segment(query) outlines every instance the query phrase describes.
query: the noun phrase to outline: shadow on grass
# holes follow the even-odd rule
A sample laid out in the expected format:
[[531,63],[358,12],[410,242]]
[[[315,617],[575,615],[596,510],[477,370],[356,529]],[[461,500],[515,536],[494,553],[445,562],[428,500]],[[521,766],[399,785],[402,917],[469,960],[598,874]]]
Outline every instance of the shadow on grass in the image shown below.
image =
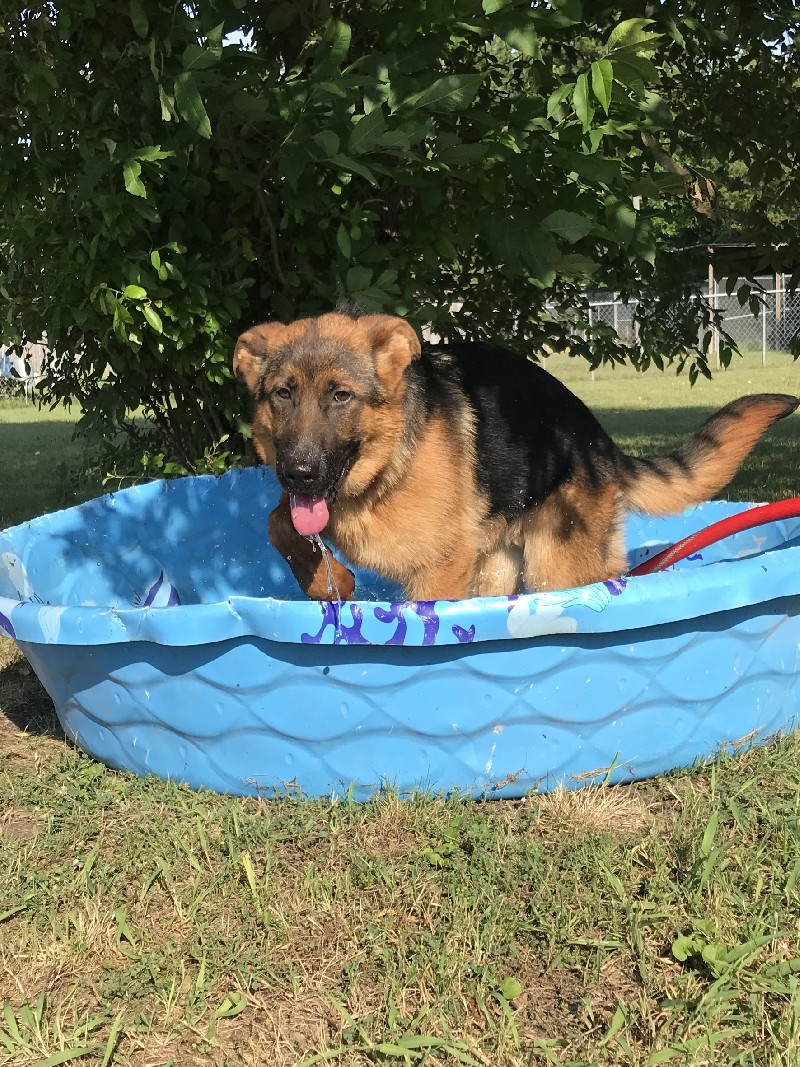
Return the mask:
[[[744,462],[738,474],[720,495],[729,499],[775,499],[800,493],[800,481],[796,474],[800,461],[800,415],[795,414],[776,424],[767,431]],[[640,410],[605,409],[597,413],[601,423],[623,450],[637,456],[665,455],[685,442],[718,408],[675,408]]]
[[[652,439],[680,442],[698,430],[704,421],[720,410],[720,404],[700,407],[691,406],[679,407],[655,407],[651,409],[631,408],[596,408],[595,413],[605,428],[613,435],[642,439],[644,443]],[[765,435],[763,441],[776,434],[800,440],[800,414],[793,414],[775,424]]]
[[6,755],[15,748],[13,742],[19,733],[31,734],[64,742],[66,738],[50,698],[25,658],[10,639],[0,638],[0,756]]

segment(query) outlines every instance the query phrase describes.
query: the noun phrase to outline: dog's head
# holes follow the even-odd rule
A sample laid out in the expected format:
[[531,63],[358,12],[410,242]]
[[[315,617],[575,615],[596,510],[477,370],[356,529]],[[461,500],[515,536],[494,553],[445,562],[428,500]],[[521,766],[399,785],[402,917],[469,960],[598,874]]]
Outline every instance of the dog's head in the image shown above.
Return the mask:
[[336,312],[316,318],[299,320],[287,325],[266,322],[243,333],[236,344],[233,362],[234,372],[252,393],[255,402],[253,440],[260,459],[274,467],[279,481],[292,499],[292,516],[299,533],[318,533],[328,522],[328,506],[338,497],[355,497],[364,492],[390,460],[403,430],[407,367],[420,355],[420,342],[410,325],[402,319],[384,315],[352,315]]

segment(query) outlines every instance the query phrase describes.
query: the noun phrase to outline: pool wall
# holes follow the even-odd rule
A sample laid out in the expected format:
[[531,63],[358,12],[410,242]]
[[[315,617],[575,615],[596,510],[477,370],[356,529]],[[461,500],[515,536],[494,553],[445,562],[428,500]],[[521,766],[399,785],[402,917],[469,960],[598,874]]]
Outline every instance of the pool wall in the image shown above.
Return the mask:
[[[754,743],[797,724],[800,636],[800,520],[786,520],[735,535],[661,573],[557,592],[457,601],[406,603],[374,575],[358,572],[358,601],[342,605],[307,601],[266,536],[267,517],[279,494],[273,477],[262,469],[139,486],[0,532],[0,629],[17,641],[52,698],[67,736],[108,765],[231,793],[369,796],[383,787],[500,796],[650,776],[712,756],[721,745]],[[630,517],[628,535],[631,566],[692,532],[750,505],[715,502],[663,521]]]

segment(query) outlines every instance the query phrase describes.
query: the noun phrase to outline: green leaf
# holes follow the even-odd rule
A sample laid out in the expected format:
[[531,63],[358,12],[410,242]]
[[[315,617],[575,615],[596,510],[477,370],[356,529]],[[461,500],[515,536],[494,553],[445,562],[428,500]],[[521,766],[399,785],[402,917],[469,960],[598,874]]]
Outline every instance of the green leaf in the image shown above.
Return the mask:
[[608,1030],[603,1040],[607,1044],[623,1026],[626,1020],[625,1013],[621,1005],[618,1005]]
[[97,1052],[100,1047],[96,1044],[92,1044],[94,1045],[64,1050],[36,1062],[32,1067],[59,1067],[61,1065]]
[[646,1062],[645,1067],[655,1067],[679,1056],[685,1059],[685,1051],[674,1047],[660,1050],[652,1054]]
[[206,1035],[207,1040],[212,1040],[215,1036],[218,1019],[234,1017],[244,1011],[247,1006],[247,1001],[244,995],[239,992],[232,992],[226,996],[218,1008],[213,1012]]
[[712,973],[717,974],[720,969],[720,964],[725,964],[725,950],[721,945],[712,944],[703,946],[701,952],[701,957],[708,966]]
[[437,160],[450,166],[465,166],[484,158],[489,150],[489,146],[479,143],[470,144],[456,144],[442,150],[437,154]]
[[591,125],[594,113],[594,109],[590,103],[589,98],[588,79],[586,74],[582,73],[577,79],[573,96],[573,106],[576,114],[582,125],[584,131],[587,131]]
[[647,58],[631,52],[625,52],[615,57],[614,65],[616,80],[636,90],[641,91],[646,83],[657,83],[660,79],[660,73],[657,67]]
[[653,123],[663,129],[668,128],[674,125],[674,118],[671,109],[664,99],[656,93],[651,90],[645,90],[641,106],[644,114],[648,116]]
[[129,299],[138,300],[147,298],[147,293],[145,289],[138,285],[134,284],[130,284],[125,286],[123,293],[124,296]]
[[132,24],[135,31],[140,38],[146,38],[148,31],[148,21],[142,5],[141,0],[130,0],[130,11]]
[[548,100],[546,113],[548,118],[552,118],[563,102],[574,90],[574,85],[571,83],[565,83],[552,92]]
[[193,43],[185,47],[182,57],[183,70],[201,70],[210,68],[218,65],[221,55],[221,48],[208,47]]
[[125,187],[128,193],[143,198],[147,196],[145,187],[140,179],[141,169],[141,164],[135,160],[128,160],[123,165],[123,175]]
[[221,51],[223,42],[223,38],[225,27],[225,22],[221,22],[206,32],[207,40],[211,48],[216,51]]
[[345,227],[344,223],[340,223],[337,232],[337,246],[345,259],[350,259],[351,251],[351,241],[349,232]]
[[715,809],[711,815],[705,828],[700,847],[701,855],[705,857],[710,854],[719,821],[719,812]]
[[526,56],[536,59],[541,59],[541,49],[538,35],[530,13],[524,10],[520,12],[511,12],[501,16],[492,24],[498,36],[511,48]]
[[298,182],[310,161],[307,148],[289,141],[284,147],[279,156],[278,165],[280,173],[292,190],[296,190]]
[[244,994],[237,991],[228,994],[221,1003],[214,1013],[219,1018],[229,1018],[237,1016],[247,1008],[247,1000]]
[[481,227],[484,238],[499,262],[509,274],[523,274],[535,279],[543,285],[551,285],[555,278],[555,266],[560,262],[560,252],[553,238],[541,228],[540,222],[533,213],[522,210],[512,211],[506,208],[486,212],[481,221]]
[[693,939],[684,935],[680,935],[672,944],[672,953],[675,959],[680,962],[684,962],[697,951],[697,945]]
[[579,277],[595,273],[600,267],[599,263],[586,256],[575,253],[570,253],[562,256],[559,266],[559,273],[563,276]]
[[378,142],[378,147],[388,152],[402,154],[408,153],[411,147],[409,135],[402,130],[390,130],[383,133]]
[[511,977],[507,977],[500,982],[499,990],[502,996],[509,1002],[520,995],[522,991],[522,984],[515,978]]
[[380,105],[375,107],[358,120],[351,131],[348,143],[348,151],[355,155],[360,155],[370,151],[375,147],[386,128],[386,122]]
[[364,290],[368,287],[372,279],[372,272],[369,268],[361,266],[354,266],[347,271],[346,282],[347,289],[350,293]]
[[482,0],[482,8],[485,14],[490,15],[508,6],[511,2],[511,0]]
[[377,179],[372,170],[368,168],[363,164],[342,153],[339,153],[331,158],[329,162],[346,172],[358,174],[372,184],[377,184]]
[[543,229],[558,235],[573,243],[588,235],[593,227],[593,221],[579,214],[568,210],[559,209],[548,215],[541,223]]
[[419,92],[405,99],[401,104],[402,108],[425,109],[436,112],[449,112],[463,110],[470,106],[483,79],[482,74],[468,74],[466,75],[449,75],[441,78]]
[[634,209],[630,203],[621,201],[609,203],[606,209],[606,223],[614,240],[622,246],[627,247],[633,238],[636,228],[637,217]]
[[609,113],[613,81],[613,64],[607,59],[602,59],[592,63],[590,68],[592,88],[594,94],[607,114]]
[[120,1011],[116,1016],[109,1032],[102,1061],[101,1060],[100,1067],[108,1067],[112,1060],[124,1018],[124,1012]]
[[616,49],[629,48],[636,48],[643,45],[649,46],[663,35],[648,31],[644,28],[653,24],[653,20],[645,18],[633,18],[624,21],[614,28],[609,37],[607,46],[609,53]]
[[175,101],[178,112],[195,132],[207,139],[211,137],[211,124],[203,102],[191,73],[187,71],[176,78],[174,87],[175,93]]
[[29,905],[25,903],[13,906],[1,912],[0,913],[0,923],[4,922],[8,919],[22,911],[26,910]]
[[338,153],[340,145],[339,137],[332,130],[320,130],[312,139],[315,144],[319,146],[323,154],[322,158],[329,159]]
[[137,150],[132,158],[144,161],[152,162],[171,157],[175,155],[174,151],[168,151],[162,150],[160,145],[147,145]]
[[[283,30],[299,17],[300,11],[296,3],[291,2],[273,3],[269,9],[265,24],[267,29],[271,34]],[[241,9],[242,4],[236,4]]]
[[18,1044],[23,1044],[23,1039],[19,1030],[16,1018],[9,1001],[4,1000],[3,1007],[3,1014],[10,1037]]
[[163,324],[161,318],[156,310],[151,305],[147,305],[142,308],[142,312],[149,325],[159,334],[163,333]]
[[543,27],[548,35],[555,29],[559,29],[569,27],[582,20],[582,5],[581,0],[553,0],[549,5],[532,5],[534,16],[538,24]]
[[552,6],[554,10],[558,12],[572,23],[576,23],[582,20],[583,16],[582,4],[581,0],[552,0]]
[[628,192],[631,197],[636,196],[655,198],[668,194],[683,194],[685,186],[683,178],[679,175],[665,174],[654,174],[644,176],[629,187]]
[[602,128],[596,127],[588,131],[588,136],[590,148],[592,153],[596,153],[598,150],[606,135],[607,131]]
[[349,24],[337,19],[331,19],[327,24],[321,40],[315,52],[314,59],[314,67],[317,72],[330,68],[338,68],[347,55],[350,47],[352,32]]
[[174,97],[166,93],[163,86],[159,85],[159,100],[161,107],[161,117],[163,122],[168,122],[173,119],[175,112],[174,108],[175,104]]

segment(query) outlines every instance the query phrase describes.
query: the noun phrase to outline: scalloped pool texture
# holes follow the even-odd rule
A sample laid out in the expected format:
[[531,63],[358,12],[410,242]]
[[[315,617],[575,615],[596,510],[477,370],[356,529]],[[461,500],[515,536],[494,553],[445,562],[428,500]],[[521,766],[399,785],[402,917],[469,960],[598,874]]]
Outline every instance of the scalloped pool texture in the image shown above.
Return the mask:
[[[758,740],[795,724],[800,619],[800,519],[771,524],[730,537],[667,572],[554,593],[460,601],[407,603],[372,574],[358,574],[360,600],[342,605],[306,601],[266,534],[267,516],[279,497],[274,477],[264,469],[146,484],[0,532],[0,628],[18,642],[51,697],[67,735],[88,753],[110,765],[230,793],[369,796],[382,787],[466,792],[476,796],[517,796],[531,790],[646,777],[712,755],[723,743]],[[631,566],[678,539],[749,505],[715,502],[670,520],[630,519]]]

